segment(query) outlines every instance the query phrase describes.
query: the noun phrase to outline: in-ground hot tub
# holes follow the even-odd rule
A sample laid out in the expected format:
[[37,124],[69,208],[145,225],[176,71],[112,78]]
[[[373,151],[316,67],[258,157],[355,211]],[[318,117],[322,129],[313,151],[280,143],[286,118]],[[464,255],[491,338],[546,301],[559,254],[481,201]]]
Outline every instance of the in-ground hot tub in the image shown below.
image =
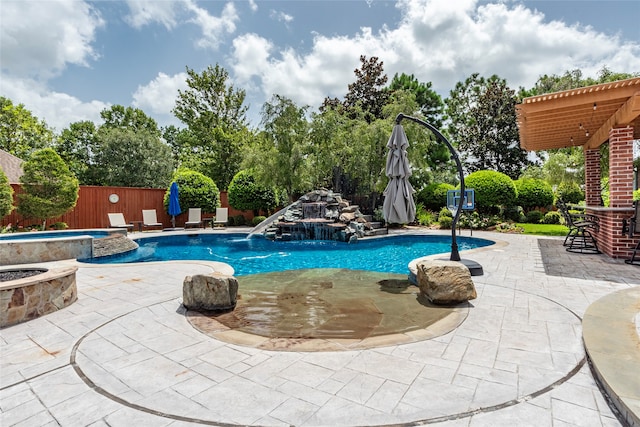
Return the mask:
[[43,268],[26,268],[4,269],[0,270],[0,278],[9,277],[7,281],[0,281],[0,328],[30,320],[61,309],[68,306],[77,300],[76,272],[78,267],[66,267],[47,270]]
[[96,230],[69,230],[45,232],[12,233],[0,235],[0,266],[53,261],[68,259],[84,259],[93,257],[93,240],[114,235],[126,235],[126,229],[98,229]]

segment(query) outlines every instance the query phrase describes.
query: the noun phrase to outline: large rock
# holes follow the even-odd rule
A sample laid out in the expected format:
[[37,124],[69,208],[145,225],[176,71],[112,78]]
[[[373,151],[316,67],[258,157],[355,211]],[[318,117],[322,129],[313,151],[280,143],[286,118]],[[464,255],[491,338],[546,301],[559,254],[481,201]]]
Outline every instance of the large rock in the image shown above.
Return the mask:
[[183,286],[183,305],[188,309],[198,311],[226,311],[235,308],[237,299],[238,283],[237,279],[232,276],[226,276],[215,274],[209,275],[201,275],[187,276],[184,281]]
[[477,295],[471,276],[469,269],[464,265],[455,261],[433,260],[426,260],[417,263],[417,282],[422,294],[435,304],[453,304],[470,300],[475,299]]

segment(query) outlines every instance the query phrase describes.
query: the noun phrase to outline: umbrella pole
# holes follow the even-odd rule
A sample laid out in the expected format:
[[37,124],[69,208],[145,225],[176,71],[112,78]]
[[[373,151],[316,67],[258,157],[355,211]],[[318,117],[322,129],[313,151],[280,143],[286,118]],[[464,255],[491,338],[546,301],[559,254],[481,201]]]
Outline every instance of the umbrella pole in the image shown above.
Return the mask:
[[[434,133],[438,139],[445,144],[451,153],[451,157],[456,163],[457,169],[459,174],[461,195],[464,195],[465,189],[463,168],[457,153],[448,140],[432,125],[422,120],[400,113],[396,118],[396,124],[399,124],[405,118],[426,127]],[[452,222],[452,240],[450,261],[461,261],[460,255],[459,255],[455,229],[461,212],[463,208],[464,197],[460,197],[457,209]]]

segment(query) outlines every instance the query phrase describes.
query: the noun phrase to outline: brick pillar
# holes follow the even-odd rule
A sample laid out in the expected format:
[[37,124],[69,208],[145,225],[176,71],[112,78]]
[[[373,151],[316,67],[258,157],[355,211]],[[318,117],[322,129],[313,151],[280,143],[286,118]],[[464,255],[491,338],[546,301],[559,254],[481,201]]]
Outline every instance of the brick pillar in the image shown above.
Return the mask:
[[600,158],[601,158],[599,149],[592,150],[584,150],[585,162],[585,200],[587,206],[601,206],[601,173]]
[[609,133],[609,179],[610,201],[610,207],[614,208],[619,207],[629,207],[632,205],[633,189],[633,127],[629,126],[624,128],[611,129]]

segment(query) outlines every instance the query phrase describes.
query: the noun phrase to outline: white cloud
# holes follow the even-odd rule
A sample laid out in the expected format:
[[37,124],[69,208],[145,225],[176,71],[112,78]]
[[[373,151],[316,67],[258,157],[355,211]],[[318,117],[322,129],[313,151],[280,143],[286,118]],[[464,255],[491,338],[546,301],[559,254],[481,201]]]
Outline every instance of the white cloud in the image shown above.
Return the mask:
[[210,15],[207,10],[199,7],[194,2],[190,2],[186,4],[189,11],[195,15],[190,21],[200,27],[203,34],[202,38],[197,41],[196,45],[201,48],[210,49],[217,49],[220,44],[225,33],[232,34],[236,29],[235,23],[240,19],[233,3],[227,3],[224,8],[220,17]]
[[188,88],[186,82],[187,74],[183,72],[170,76],[160,72],[156,78],[144,86],[139,86],[133,95],[133,100],[132,104],[146,112],[152,112],[155,114],[162,114],[169,115],[174,107],[178,94],[178,90],[185,90]]
[[283,23],[288,24],[294,20],[294,17],[290,15],[283,12],[279,12],[274,10],[271,10],[270,15],[271,18],[276,20],[280,22],[285,22]]
[[252,12],[256,12],[258,10],[258,6],[255,0],[249,0],[249,5]]
[[127,0],[127,4],[130,10],[130,14],[125,17],[125,21],[135,28],[139,29],[146,25],[155,22],[162,24],[166,29],[171,30],[177,25],[177,20],[176,15],[179,7],[183,2],[169,1],[147,0]]
[[47,79],[59,74],[69,63],[88,67],[90,60],[96,59],[98,55],[93,46],[96,30],[105,24],[97,11],[86,2],[74,0],[33,1],[2,1],[2,24],[0,28],[0,38],[2,45],[0,52],[0,60],[3,71],[16,75],[24,75]]
[[110,108],[111,104],[95,100],[89,102],[85,102],[68,94],[52,91],[43,84],[34,80],[16,78],[3,74],[0,78],[3,82],[2,95],[12,100],[13,104],[23,104],[34,116],[45,120],[47,124],[59,132],[74,122],[88,120],[97,123],[101,122],[100,112],[106,108]]
[[343,97],[347,91],[347,85],[355,80],[353,70],[360,67],[359,55],[377,56],[384,62],[385,72],[390,78],[396,73],[414,74],[421,82],[433,82],[435,90],[446,96],[458,81],[462,81],[475,72],[487,77],[494,74],[506,79],[512,88],[532,87],[541,74],[561,74],[568,70],[580,68],[586,76],[594,76],[606,64],[611,70],[632,72],[640,69],[640,42],[623,42],[617,37],[599,33],[589,27],[571,26],[562,22],[546,20],[543,14],[512,3],[479,4],[478,0],[402,0],[397,5],[402,12],[402,20],[396,28],[384,28],[376,34],[364,27],[354,37],[316,35],[309,53],[300,54],[290,48],[278,49],[265,39],[257,35],[245,35],[234,40],[231,65],[238,79],[258,81],[266,98],[275,93],[289,97],[299,104],[318,107],[326,96]]

